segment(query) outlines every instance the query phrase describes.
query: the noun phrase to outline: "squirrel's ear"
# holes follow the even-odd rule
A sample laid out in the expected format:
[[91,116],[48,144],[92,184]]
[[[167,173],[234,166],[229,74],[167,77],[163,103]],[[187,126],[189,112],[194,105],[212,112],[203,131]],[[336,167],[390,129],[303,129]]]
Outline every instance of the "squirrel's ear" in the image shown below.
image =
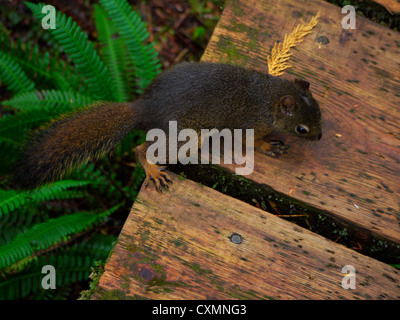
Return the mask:
[[310,84],[308,81],[302,79],[296,78],[295,80],[294,78],[294,83],[296,87],[300,88],[307,92],[308,90],[309,92],[309,88]]
[[292,116],[295,108],[295,100],[293,96],[289,95],[284,95],[286,96],[281,97],[279,105],[280,105],[280,108],[281,112],[288,116]]

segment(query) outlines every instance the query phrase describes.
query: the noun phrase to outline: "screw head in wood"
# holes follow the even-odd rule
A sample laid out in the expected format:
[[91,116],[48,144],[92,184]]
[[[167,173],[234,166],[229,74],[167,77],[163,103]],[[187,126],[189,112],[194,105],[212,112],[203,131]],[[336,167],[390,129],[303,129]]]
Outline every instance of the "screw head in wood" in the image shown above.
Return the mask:
[[242,241],[243,240],[241,235],[236,233],[233,233],[230,237],[231,242],[232,242],[236,244],[240,244]]
[[320,36],[317,38],[317,42],[323,45],[325,45],[329,43],[329,39],[325,36]]

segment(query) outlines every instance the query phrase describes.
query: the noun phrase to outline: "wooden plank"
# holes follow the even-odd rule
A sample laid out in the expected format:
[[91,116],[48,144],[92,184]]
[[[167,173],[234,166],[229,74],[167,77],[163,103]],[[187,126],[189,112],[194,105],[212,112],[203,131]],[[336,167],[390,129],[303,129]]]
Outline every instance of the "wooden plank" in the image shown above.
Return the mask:
[[[340,8],[323,1],[267,0],[231,0],[227,5],[203,57],[203,61],[220,61],[239,64],[267,72],[267,57],[276,41],[282,41],[298,24],[307,23],[319,10],[321,16],[319,24],[296,48],[290,62],[293,67],[284,76],[290,78],[297,76],[309,80],[314,96],[320,103],[323,114],[323,138],[320,142],[299,143],[296,138],[284,137],[284,141],[290,145],[290,151],[276,160],[261,154],[256,154],[254,173],[247,177],[258,183],[263,183],[286,195],[294,187],[293,197],[309,204],[344,222],[384,240],[400,243],[400,55],[400,34],[357,15],[355,30],[343,30],[341,24],[343,16]],[[232,166],[226,165],[227,169],[234,170]]]
[[[105,268],[92,299],[292,299],[400,299],[400,271],[385,264],[364,256],[266,212],[189,180],[181,180],[171,173],[173,185],[161,194],[142,188]],[[346,289],[342,287],[342,268],[345,264],[355,267],[356,289]]]

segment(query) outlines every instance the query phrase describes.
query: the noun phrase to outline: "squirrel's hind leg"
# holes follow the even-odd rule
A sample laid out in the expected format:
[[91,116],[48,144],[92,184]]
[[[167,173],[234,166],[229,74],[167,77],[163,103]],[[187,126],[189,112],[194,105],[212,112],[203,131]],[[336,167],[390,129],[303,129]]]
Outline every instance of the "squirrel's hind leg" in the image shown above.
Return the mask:
[[161,187],[169,188],[168,183],[172,183],[167,173],[163,172],[168,168],[164,166],[159,166],[155,164],[149,163],[146,158],[146,152],[149,145],[148,143],[143,143],[134,149],[137,159],[145,172],[146,176],[144,183],[146,188],[148,187],[150,180],[153,182],[156,188],[159,192],[163,192]]

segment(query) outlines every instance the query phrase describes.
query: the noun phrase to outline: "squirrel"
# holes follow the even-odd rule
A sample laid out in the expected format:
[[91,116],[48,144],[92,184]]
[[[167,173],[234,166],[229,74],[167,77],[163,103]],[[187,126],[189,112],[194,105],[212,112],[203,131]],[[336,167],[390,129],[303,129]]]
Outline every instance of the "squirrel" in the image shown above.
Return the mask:
[[[158,75],[139,98],[130,103],[101,102],[81,109],[52,122],[48,127],[39,131],[25,147],[22,158],[17,168],[16,179],[22,187],[33,188],[60,178],[73,167],[93,159],[99,159],[114,149],[130,131],[139,129],[145,132],[156,127],[168,132],[169,121],[177,121],[178,129],[190,128],[198,132],[202,129],[254,129],[254,148],[266,153],[282,153],[282,145],[269,144],[262,139],[272,132],[288,133],[312,140],[320,140],[322,135],[321,109],[309,90],[309,82],[301,79],[288,80],[258,71],[230,64],[205,62],[182,62]],[[134,149],[138,161],[145,171],[145,187],[151,180],[155,185],[156,189],[161,191],[161,186],[167,187],[171,181],[164,167],[146,161],[146,150],[152,142],[145,142]]]

